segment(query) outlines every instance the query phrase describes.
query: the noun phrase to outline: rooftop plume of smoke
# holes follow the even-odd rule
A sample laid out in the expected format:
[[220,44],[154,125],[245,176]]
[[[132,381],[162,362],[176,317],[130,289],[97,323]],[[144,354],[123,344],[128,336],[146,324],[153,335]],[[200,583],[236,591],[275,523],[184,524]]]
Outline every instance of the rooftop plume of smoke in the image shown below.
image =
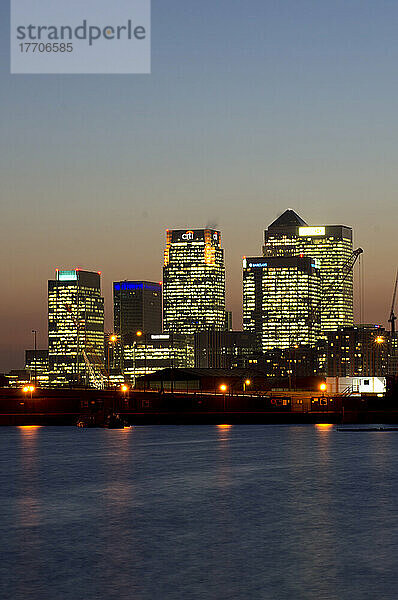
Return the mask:
[[205,228],[208,229],[212,229],[216,230],[218,227],[218,220],[214,219],[209,219],[206,224]]

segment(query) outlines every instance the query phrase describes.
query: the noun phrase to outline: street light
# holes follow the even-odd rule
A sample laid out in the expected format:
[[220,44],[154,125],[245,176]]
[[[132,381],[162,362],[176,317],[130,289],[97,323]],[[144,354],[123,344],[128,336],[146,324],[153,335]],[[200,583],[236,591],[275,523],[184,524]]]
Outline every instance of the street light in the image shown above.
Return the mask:
[[[108,350],[107,354],[108,362],[107,366],[108,368],[108,388],[110,388],[110,347],[111,345],[115,346],[114,345],[117,340],[117,335],[113,334],[112,333],[109,337],[108,344]],[[114,354],[114,348],[113,350],[113,356]]]
[[226,397],[227,385],[223,384],[220,385],[220,390],[223,394],[223,410],[225,413],[226,407]]
[[[376,369],[376,348],[381,346],[385,341],[384,337],[380,336],[375,337],[373,342],[377,345],[372,349],[373,359],[373,365],[371,365],[370,376],[374,378],[377,375],[375,374],[379,372],[379,369]],[[382,363],[382,360],[380,355],[380,351],[377,355],[378,363],[378,367],[381,367],[380,363]],[[373,388],[374,386],[374,379],[373,380]]]
[[246,387],[250,386],[251,385],[251,381],[250,379],[246,379],[244,382],[243,386],[243,390],[244,392],[246,391]]
[[121,390],[123,394],[124,399],[125,403],[127,399],[126,397],[129,391],[129,386],[125,384],[122,384],[120,387]]
[[34,381],[35,387],[37,384],[37,330],[32,330],[32,332],[34,336]]
[[323,383],[320,384],[320,390],[324,393],[327,389],[327,384],[323,382]]
[[[137,338],[133,343],[133,386],[135,389],[136,375],[136,352]],[[141,330],[137,330],[135,335],[138,338],[142,337],[143,333]],[[146,374],[146,349],[144,349],[145,372],[145,376]],[[144,381],[144,392],[145,390],[145,379]]]
[[28,385],[23,387],[23,391],[25,394],[30,393],[30,398],[32,401],[32,395],[35,390],[35,386],[31,385]]

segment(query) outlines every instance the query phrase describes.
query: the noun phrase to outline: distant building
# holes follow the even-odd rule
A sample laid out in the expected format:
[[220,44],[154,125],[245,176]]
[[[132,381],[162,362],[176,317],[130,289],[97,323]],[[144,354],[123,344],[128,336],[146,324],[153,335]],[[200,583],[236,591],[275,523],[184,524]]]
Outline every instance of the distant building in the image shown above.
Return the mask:
[[126,378],[134,382],[137,377],[148,374],[167,368],[188,368],[194,366],[194,344],[192,335],[157,333],[151,334],[144,334],[131,344],[125,345],[123,349],[124,360],[123,361],[123,371]]
[[121,342],[126,343],[129,337],[139,331],[145,332],[158,331],[162,331],[162,287],[160,283],[145,281],[119,281],[113,283],[114,323],[114,333],[118,335]]
[[49,363],[48,350],[25,350],[25,370],[30,374],[30,381],[35,381],[41,387],[47,387],[49,382]]
[[387,370],[388,374],[397,378],[398,378],[398,334],[394,332],[394,333],[389,332],[388,336],[389,352],[388,368]]
[[288,256],[297,257],[301,256],[310,257],[317,260],[319,267],[321,279],[321,294],[322,302],[320,307],[321,327],[321,332],[333,331],[340,327],[353,325],[353,276],[352,271],[343,274],[342,269],[353,253],[352,228],[342,225],[324,225],[308,226],[306,222],[292,210],[288,209],[265,230],[263,253],[264,257],[284,257]]
[[249,366],[249,361],[258,356],[259,352],[257,346],[255,333],[247,331],[210,331],[195,333],[195,368],[205,368],[228,369],[245,368]]
[[100,273],[86,271],[76,269],[67,271],[56,270],[56,279],[48,281],[48,349],[50,384],[55,386],[62,385],[79,384],[90,384],[90,371],[88,364],[92,365],[93,372],[100,370],[104,360],[104,302],[101,292]]
[[389,333],[381,326],[369,324],[350,327],[340,328],[335,331],[328,332],[327,371],[328,377],[377,377],[395,374],[390,367],[394,355]]
[[31,383],[30,373],[25,370],[13,370],[3,376],[7,382],[6,387],[16,388],[20,388],[27,384]]
[[275,349],[266,351],[257,361],[257,366],[266,376],[276,380],[285,380],[288,386],[294,389],[297,385],[297,381],[310,377],[320,376],[319,357],[319,348],[300,345],[300,346],[281,349]]
[[309,257],[291,256],[264,257],[244,258],[243,263],[243,330],[255,333],[258,345],[263,352],[277,348],[283,349],[300,345],[315,346],[320,335],[320,321],[317,309],[320,299],[320,270],[317,261]]
[[224,251],[221,246],[221,232],[211,229],[201,229],[197,230],[168,230],[164,261],[163,294],[164,331],[169,332],[191,334],[198,331],[217,330],[223,330],[225,326],[225,278]]

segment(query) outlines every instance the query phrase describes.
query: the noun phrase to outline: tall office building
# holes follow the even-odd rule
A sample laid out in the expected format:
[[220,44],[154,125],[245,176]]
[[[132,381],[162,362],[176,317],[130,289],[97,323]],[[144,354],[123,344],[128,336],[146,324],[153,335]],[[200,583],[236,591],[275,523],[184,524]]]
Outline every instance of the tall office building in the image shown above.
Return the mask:
[[103,363],[104,355],[104,301],[101,295],[100,273],[85,271],[77,269],[68,271],[56,270],[56,279],[48,281],[48,347],[50,380],[53,385],[63,385],[71,383],[89,383],[87,361],[92,364],[94,370]]
[[128,342],[129,336],[134,335],[137,331],[148,332],[158,332],[162,330],[162,291],[160,283],[144,281],[120,281],[113,283],[114,319],[114,333],[121,337],[122,342]]
[[342,268],[352,255],[353,248],[352,231],[350,227],[339,225],[330,225],[310,226],[292,210],[288,209],[265,230],[265,240],[263,251],[264,257],[289,256],[306,256],[319,260],[321,280],[321,301],[320,308],[322,332],[333,331],[340,327],[353,325],[353,274],[351,270],[343,281],[343,273]]
[[309,257],[282,256],[278,257],[243,258],[243,324],[244,330],[254,332],[257,337],[257,346],[264,352],[270,349],[293,347],[297,345],[307,345],[314,346],[320,335],[320,327],[319,316],[316,310],[320,297],[320,270],[316,260]]
[[223,330],[225,325],[225,277],[224,252],[221,246],[221,233],[212,229],[201,229],[199,230],[168,230],[164,261],[163,302],[163,310],[164,328],[165,332],[186,333],[194,333],[199,331],[216,330]]

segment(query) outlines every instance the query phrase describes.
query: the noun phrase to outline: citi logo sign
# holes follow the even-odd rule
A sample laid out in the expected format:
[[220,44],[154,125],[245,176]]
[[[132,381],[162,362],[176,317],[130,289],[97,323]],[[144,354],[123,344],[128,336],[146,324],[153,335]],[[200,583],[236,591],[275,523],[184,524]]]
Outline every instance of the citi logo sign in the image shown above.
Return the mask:
[[187,231],[186,233],[182,234],[182,239],[188,241],[190,241],[194,239],[194,232],[192,231]]

